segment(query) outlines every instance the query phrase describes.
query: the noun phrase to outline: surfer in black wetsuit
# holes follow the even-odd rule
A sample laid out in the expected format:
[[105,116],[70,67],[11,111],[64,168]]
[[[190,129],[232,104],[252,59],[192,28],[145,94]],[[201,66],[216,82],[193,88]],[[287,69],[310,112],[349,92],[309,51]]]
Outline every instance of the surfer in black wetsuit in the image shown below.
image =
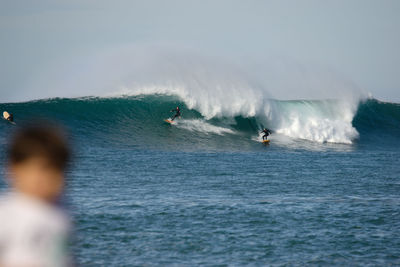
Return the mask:
[[8,118],[7,119],[8,121],[13,122],[14,120],[13,119],[13,115],[14,114],[10,113]]
[[171,112],[176,112],[174,116],[172,117],[171,121],[175,121],[173,120],[177,117],[181,117],[181,115],[180,108],[178,107],[175,108],[177,109],[172,109]]
[[265,127],[261,133],[264,133],[263,140],[264,142],[265,139],[268,140],[268,136],[271,134],[270,130],[269,130],[266,128]]

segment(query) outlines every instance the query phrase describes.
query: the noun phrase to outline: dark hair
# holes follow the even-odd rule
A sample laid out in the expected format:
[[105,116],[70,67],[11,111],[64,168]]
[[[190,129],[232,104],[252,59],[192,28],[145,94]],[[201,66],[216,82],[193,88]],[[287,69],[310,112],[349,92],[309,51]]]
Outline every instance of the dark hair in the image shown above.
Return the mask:
[[11,164],[18,164],[35,157],[41,157],[47,160],[51,166],[63,171],[65,170],[70,156],[69,148],[64,134],[60,129],[47,123],[39,123],[41,124],[32,125],[19,129],[15,134],[8,150],[8,157]]

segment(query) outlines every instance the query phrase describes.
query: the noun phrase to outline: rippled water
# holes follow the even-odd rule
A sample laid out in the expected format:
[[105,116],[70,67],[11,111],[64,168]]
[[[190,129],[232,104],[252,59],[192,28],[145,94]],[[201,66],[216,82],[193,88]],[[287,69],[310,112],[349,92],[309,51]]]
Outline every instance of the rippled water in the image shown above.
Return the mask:
[[257,152],[188,152],[166,151],[138,151],[127,148],[104,149],[98,147],[79,152],[79,160],[71,174],[69,195],[72,202],[77,228],[75,249],[78,261],[85,266],[176,265],[332,265],[400,265],[400,152],[396,149],[370,150],[366,147],[334,149],[329,145],[320,145],[321,151],[277,147],[272,144]]

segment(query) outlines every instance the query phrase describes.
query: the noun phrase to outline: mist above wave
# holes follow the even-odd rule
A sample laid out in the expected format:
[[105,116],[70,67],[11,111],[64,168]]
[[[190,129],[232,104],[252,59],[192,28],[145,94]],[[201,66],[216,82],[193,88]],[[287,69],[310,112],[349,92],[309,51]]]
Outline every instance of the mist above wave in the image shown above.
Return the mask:
[[[155,47],[124,47],[116,50],[108,51],[78,61],[70,72],[64,68],[63,73],[52,73],[50,80],[54,80],[54,88],[62,88],[63,92],[100,96],[141,95],[161,94],[178,96],[188,108],[198,110],[206,120],[217,117],[256,117],[261,124],[267,126],[280,133],[296,138],[300,138],[320,142],[334,142],[351,143],[358,134],[351,124],[359,102],[363,95],[362,91],[347,79],[326,68],[304,65],[286,60],[272,60],[268,62],[255,65],[243,62],[232,62],[176,49]],[[283,105],[270,99],[278,97],[282,99],[336,99],[331,103],[324,102],[315,107],[304,102],[293,105]],[[79,73],[73,79],[67,75]],[[48,82],[49,78],[41,80]]]

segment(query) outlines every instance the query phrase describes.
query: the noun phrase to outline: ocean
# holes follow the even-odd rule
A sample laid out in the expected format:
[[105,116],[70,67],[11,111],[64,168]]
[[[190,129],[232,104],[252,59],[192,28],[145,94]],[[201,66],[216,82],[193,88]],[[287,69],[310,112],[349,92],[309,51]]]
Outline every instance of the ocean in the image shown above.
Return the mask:
[[[50,119],[63,125],[68,130],[74,152],[74,158],[68,171],[65,202],[74,220],[74,236],[71,246],[77,265],[83,266],[400,266],[400,104],[383,102],[371,98],[357,101],[323,100],[303,100],[287,101],[267,99],[256,105],[231,102],[228,95],[223,106],[205,104],[171,94],[154,94],[112,97],[58,98],[15,103],[0,103],[0,110],[13,112],[17,126],[12,125],[4,121],[0,123],[0,190],[5,191],[7,187],[5,179],[5,151],[8,140],[18,126],[39,118]],[[162,121],[171,116],[170,110],[177,106],[182,108],[182,117],[173,126]],[[271,128],[270,145],[262,145],[259,132],[264,127]]]

